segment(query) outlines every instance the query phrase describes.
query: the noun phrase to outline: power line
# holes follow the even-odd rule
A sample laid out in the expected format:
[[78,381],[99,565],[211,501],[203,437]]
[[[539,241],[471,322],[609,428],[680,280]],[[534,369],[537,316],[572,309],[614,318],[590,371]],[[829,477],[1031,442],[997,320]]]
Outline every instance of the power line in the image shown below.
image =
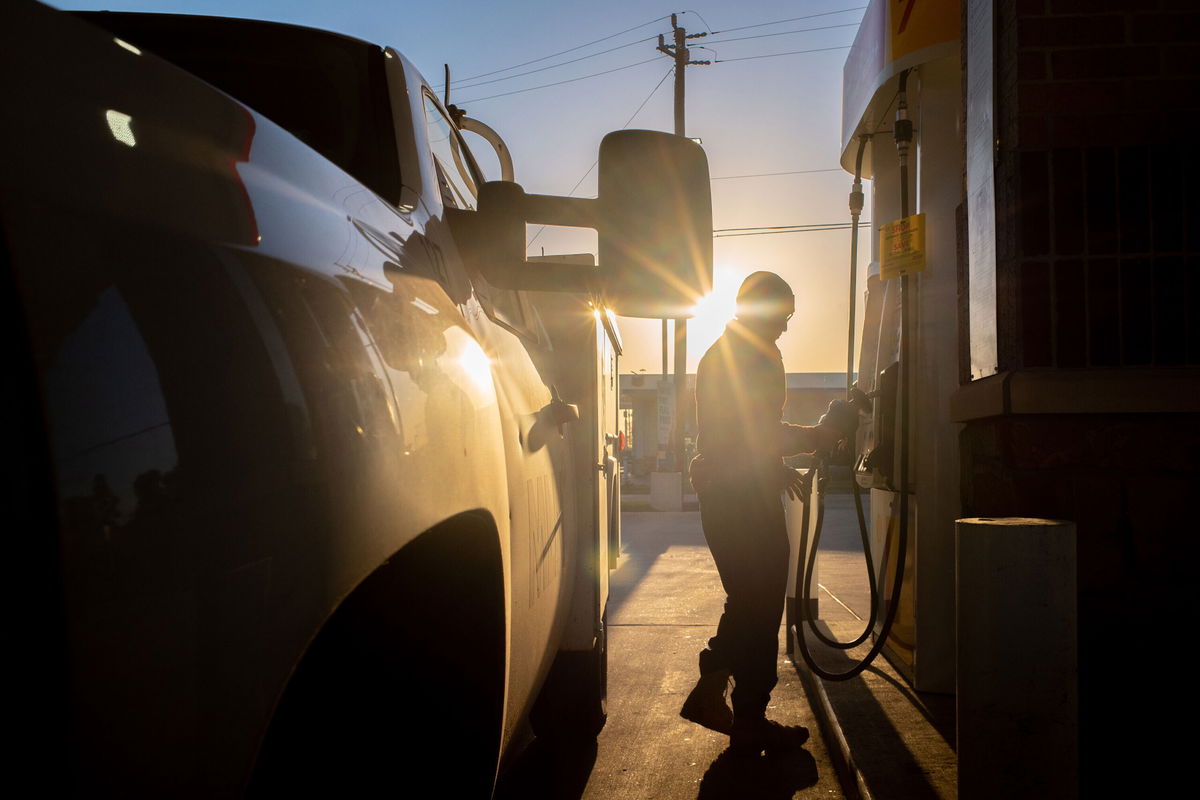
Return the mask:
[[507,67],[490,71],[461,79],[467,81],[496,74],[532,64],[572,52],[620,36],[638,29],[652,25],[669,18],[668,14],[610,35],[571,48]]
[[[476,83],[468,83],[480,78],[498,74],[553,58],[609,40],[669,18],[665,15],[607,36],[561,51],[506,67],[459,79],[459,83],[455,88],[462,90],[490,84],[528,75],[581,61],[652,40],[655,37],[649,37],[577,58],[518,74]],[[737,31],[796,21],[816,18],[861,10],[866,7],[856,7],[847,9],[730,28],[719,31],[709,31],[711,35]],[[727,42],[804,32],[856,26],[858,22],[842,25],[837,25],[737,38],[718,40]],[[706,29],[710,27],[699,13],[694,11],[684,11],[694,14],[704,22]],[[775,55],[789,55],[798,53],[816,51],[795,51]],[[444,88],[444,83],[432,88],[439,90]],[[742,59],[723,59],[728,62]],[[559,85],[555,83],[546,86]],[[769,55],[761,57],[773,57]]]
[[[674,69],[673,67],[668,70],[638,107],[622,126],[621,130],[627,129],[633,121],[656,93],[665,81],[672,73]],[[567,196],[573,196],[575,192],[584,181],[598,165],[599,159],[597,159],[571,189]]]
[[738,232],[747,231],[787,230],[796,229],[819,228],[824,228],[832,226],[844,226],[849,227],[851,222],[840,222],[799,224],[795,224],[768,226],[755,226],[732,228],[714,229],[714,233]]
[[857,7],[791,18],[725,29],[718,31],[709,31],[714,35],[767,26],[771,25],[810,19],[839,14],[865,10],[867,7]]
[[564,66],[619,50],[649,41],[653,41],[656,37],[648,37],[639,40],[566,61],[507,76],[465,85],[460,84],[452,88],[460,90],[474,88],[481,86],[509,80]]
[[475,98],[462,101],[462,106],[483,101],[517,94],[579,81],[628,69],[659,60],[658,57],[652,58],[615,68],[578,77],[541,85],[479,98]]
[[698,17],[706,30],[710,33],[712,32],[711,27],[703,17],[700,13],[694,10],[685,10],[679,13],[684,14],[692,14]]
[[[674,67],[670,67],[658,83],[633,114],[622,127],[622,130],[628,127],[645,106],[674,70]],[[577,183],[576,188],[579,187]]]
[[[834,231],[852,230],[852,223],[837,223],[824,226],[794,227],[779,229],[768,229],[739,232],[719,233],[714,231],[713,238],[726,238],[752,236]],[[735,232],[742,229],[727,229]],[[870,222],[859,225],[869,226]]]
[[842,168],[829,168],[827,169],[820,169],[776,172],[752,174],[722,176],[709,178],[711,180],[723,180],[787,175],[820,173],[837,172],[843,172]]
[[[645,60],[607,70],[597,72],[586,75],[526,88],[462,101],[461,105],[465,106],[466,104],[480,102],[488,100],[556,86],[600,76],[642,65],[658,59],[655,58]],[[849,49],[851,45],[835,47],[807,49],[794,51],[790,51],[779,53],[750,56],[722,59],[714,59],[713,63],[721,63],[768,58],[800,54],[834,51],[845,49]],[[465,88],[470,88],[508,79],[505,78],[494,81],[482,82]],[[613,50],[620,49],[629,45],[622,45],[622,46],[605,52],[610,52]],[[638,44],[648,40],[640,40],[637,42],[633,42],[628,44]],[[569,61],[562,64],[553,66],[559,66],[570,63],[574,63],[574,61]],[[524,74],[530,74],[543,70],[539,69]],[[831,26],[834,27],[849,27],[847,26]],[[787,33],[801,32],[800,30]],[[759,38],[757,37],[744,37],[747,38]],[[720,40],[723,41],[735,41],[733,40]],[[552,67],[546,67],[545,69],[549,69]]]
[[[665,81],[674,71],[674,67],[670,67],[667,71],[622,127],[622,131],[628,127],[657,92]],[[573,196],[575,192],[597,166],[600,159],[597,159],[580,178],[572,188],[567,196]],[[527,250],[547,227],[543,224],[527,244]]]
[[771,54],[724,59],[718,59],[713,63],[721,63],[768,58],[792,55],[850,49],[851,45],[845,46],[802,50]]
[[827,30],[851,27],[858,27],[860,22],[842,24],[800,29],[789,31],[750,35],[749,36],[710,40],[710,44],[739,41],[763,38],[807,32]]
[[723,238],[749,237],[752,236],[775,235],[799,233],[822,232],[828,231],[833,232],[845,231],[850,229],[849,225],[825,228],[799,229],[768,231],[762,231],[741,233],[721,234],[714,234],[712,239]]

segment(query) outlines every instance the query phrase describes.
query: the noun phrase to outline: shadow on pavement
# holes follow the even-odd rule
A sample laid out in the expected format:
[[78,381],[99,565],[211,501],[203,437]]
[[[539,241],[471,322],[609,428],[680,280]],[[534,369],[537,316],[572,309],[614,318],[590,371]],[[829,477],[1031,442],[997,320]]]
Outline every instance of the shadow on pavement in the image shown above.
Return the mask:
[[[869,787],[889,787],[895,797],[917,800],[936,800],[941,796],[929,773],[930,765],[922,762],[914,749],[920,750],[920,746],[911,733],[917,729],[913,720],[921,718],[931,731],[935,731],[952,751],[954,740],[954,697],[911,692],[904,683],[888,673],[885,660],[881,657],[876,664],[850,680],[822,682],[844,737],[855,758],[854,763]],[[820,665],[831,672],[846,672],[867,648],[865,644],[849,652],[830,649],[813,640],[809,640]],[[832,638],[845,637],[845,631],[836,632],[824,621],[819,621],[824,633]],[[878,687],[884,683],[892,689],[889,695]],[[881,706],[881,698],[887,698],[888,707]],[[800,674],[799,653],[796,653],[798,674]]]
[[909,703],[943,739],[952,751],[956,751],[955,702],[953,695],[939,695],[928,693],[916,693],[904,683],[872,665],[866,670],[892,686],[896,692],[904,697]]
[[[616,620],[622,607],[653,566],[656,560],[673,546],[702,546],[707,548],[700,526],[699,516],[695,513],[683,518],[684,512],[649,512],[643,513],[623,511],[622,526],[629,532],[623,539],[621,553],[624,558],[617,569],[609,573],[610,595],[607,609],[610,622]],[[667,525],[656,529],[653,536],[638,535],[639,526],[648,520],[681,519],[687,519],[686,524]]]
[[815,758],[805,749],[790,750],[786,753],[750,758],[734,755],[727,749],[713,761],[701,780],[697,800],[790,800],[797,791],[815,785],[819,779]]
[[549,743],[542,739],[535,739],[529,746],[501,775],[497,783],[493,800],[577,800],[583,795],[597,757],[597,743],[595,739]]

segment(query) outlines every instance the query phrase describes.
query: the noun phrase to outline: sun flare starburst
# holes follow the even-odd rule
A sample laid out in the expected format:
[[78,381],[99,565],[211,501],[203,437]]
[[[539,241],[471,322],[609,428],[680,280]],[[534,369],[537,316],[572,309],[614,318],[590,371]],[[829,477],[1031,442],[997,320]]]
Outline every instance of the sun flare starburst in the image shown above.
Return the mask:
[[688,331],[689,341],[688,348],[691,353],[703,353],[722,333],[726,324],[734,317],[736,306],[736,294],[744,275],[742,271],[718,265],[714,270],[713,291],[701,299],[693,308],[693,316],[689,321]]

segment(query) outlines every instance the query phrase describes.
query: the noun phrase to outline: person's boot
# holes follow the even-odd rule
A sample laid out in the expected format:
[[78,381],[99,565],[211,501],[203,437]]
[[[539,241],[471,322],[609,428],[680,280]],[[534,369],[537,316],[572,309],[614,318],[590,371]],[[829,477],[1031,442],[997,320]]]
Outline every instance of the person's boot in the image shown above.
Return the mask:
[[717,732],[729,734],[733,726],[733,713],[726,700],[730,674],[729,669],[721,669],[702,674],[681,708],[680,717]]
[[809,738],[808,729],[802,726],[784,726],[761,715],[735,717],[730,732],[730,754],[741,757],[756,757],[764,752],[768,755],[800,748]]

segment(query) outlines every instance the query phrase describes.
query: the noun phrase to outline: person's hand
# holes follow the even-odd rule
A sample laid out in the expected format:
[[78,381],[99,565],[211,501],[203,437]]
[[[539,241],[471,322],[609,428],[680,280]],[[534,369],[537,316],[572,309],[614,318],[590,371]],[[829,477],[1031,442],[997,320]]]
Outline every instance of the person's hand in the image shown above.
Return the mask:
[[854,435],[858,428],[858,408],[854,404],[836,399],[829,402],[829,407],[813,429],[818,451],[831,453],[841,450],[842,439],[853,445]]
[[[830,402],[827,410],[818,423],[818,428],[827,427],[837,431],[837,440],[846,439],[853,439],[859,422],[859,412],[855,406],[843,400],[834,399]],[[838,441],[834,441],[828,449],[833,449]]]
[[821,422],[812,429],[817,447],[817,452],[822,452],[826,453],[835,451],[839,444],[845,437],[844,432],[838,427],[828,422]]
[[786,466],[782,468],[784,472],[784,488],[790,499],[807,503],[810,495],[812,476],[811,471],[807,475],[797,470]]

